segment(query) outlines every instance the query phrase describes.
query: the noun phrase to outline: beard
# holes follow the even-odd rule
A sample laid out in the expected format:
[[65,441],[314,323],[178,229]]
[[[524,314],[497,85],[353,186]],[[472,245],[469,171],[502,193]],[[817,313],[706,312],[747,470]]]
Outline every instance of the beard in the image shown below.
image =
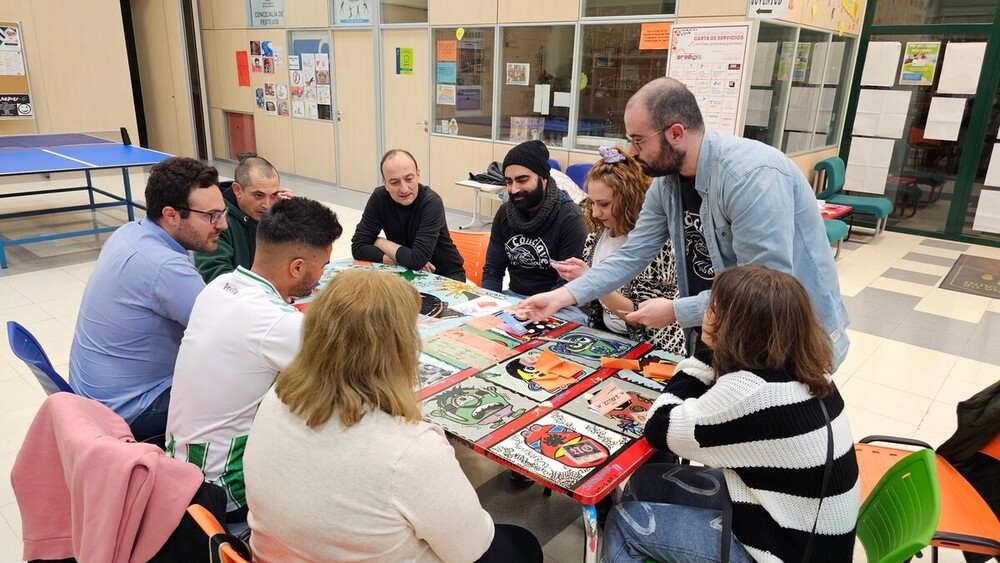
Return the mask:
[[545,180],[539,177],[536,189],[530,192],[520,192],[517,197],[511,197],[511,202],[518,210],[527,212],[540,204],[544,197]]
[[671,147],[664,139],[661,143],[661,149],[654,159],[647,161],[638,156],[636,159],[640,164],[646,175],[652,178],[671,175],[679,173],[684,159],[686,155],[686,151],[677,150]]
[[212,252],[217,251],[219,231],[214,231],[206,235],[202,235],[192,228],[188,227],[186,221],[182,221],[180,226],[174,237],[177,242],[186,250],[198,252]]

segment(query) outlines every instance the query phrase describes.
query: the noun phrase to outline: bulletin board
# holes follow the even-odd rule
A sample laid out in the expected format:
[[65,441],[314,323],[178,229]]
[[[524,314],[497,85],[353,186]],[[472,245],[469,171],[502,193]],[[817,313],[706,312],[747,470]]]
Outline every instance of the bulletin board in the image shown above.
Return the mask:
[[23,50],[23,37],[22,28],[19,22],[12,22],[0,21],[0,119],[21,119],[34,117],[26,65]]

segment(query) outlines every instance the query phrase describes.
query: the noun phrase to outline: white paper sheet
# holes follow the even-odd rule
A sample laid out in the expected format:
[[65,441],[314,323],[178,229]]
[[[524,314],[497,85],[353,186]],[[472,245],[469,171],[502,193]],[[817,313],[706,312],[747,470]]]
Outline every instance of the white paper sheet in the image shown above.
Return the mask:
[[979,197],[973,224],[973,230],[985,232],[1000,233],[1000,191],[986,190],[982,190]]
[[[839,80],[843,64],[845,43],[841,42],[832,43],[829,46],[826,42],[813,44],[813,64],[810,66],[808,75],[807,82],[811,84],[819,84],[822,82],[826,84],[836,84]],[[826,61],[825,67],[822,63]]]
[[953,141],[957,140],[959,133],[966,105],[967,99],[961,98],[932,97],[930,106],[923,136],[925,139]]
[[984,185],[991,186],[1000,187],[1000,144],[994,144],[989,164],[984,182]]
[[860,92],[854,126],[851,134],[856,135],[873,136],[891,138],[902,138],[911,96],[911,91],[863,89]]
[[885,86],[890,87],[894,85],[902,47],[901,42],[870,42],[861,80],[861,86]]
[[545,115],[549,115],[549,108],[551,85],[545,84],[546,85],[537,84],[534,89],[534,107],[533,111]]
[[963,43],[949,42],[946,47],[943,65],[938,82],[937,93],[968,94],[975,94],[977,88],[987,43]]
[[751,89],[749,93],[747,111],[745,119],[745,125],[752,126],[767,127],[769,123],[770,114],[773,92],[768,89]]
[[885,191],[885,185],[894,146],[894,141],[890,139],[878,139],[862,137],[853,137],[848,160],[844,188],[853,191],[883,195]]
[[813,121],[819,101],[821,92],[819,88],[814,88],[794,86],[791,89],[786,117],[785,129],[789,130],[806,131],[813,131]]
[[553,107],[570,107],[571,103],[571,92],[555,92],[554,95]]
[[771,86],[774,79],[775,68],[778,46],[778,42],[762,42],[757,44],[755,52],[751,82],[751,86]]

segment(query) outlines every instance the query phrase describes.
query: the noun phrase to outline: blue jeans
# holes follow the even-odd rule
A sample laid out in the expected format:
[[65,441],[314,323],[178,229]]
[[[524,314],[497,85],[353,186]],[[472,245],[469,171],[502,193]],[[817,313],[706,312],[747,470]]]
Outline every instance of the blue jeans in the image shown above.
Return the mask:
[[[644,563],[648,557],[660,562],[721,562],[721,511],[724,502],[729,502],[728,495],[723,487],[723,475],[719,469],[668,464],[649,464],[640,468],[631,478],[619,504],[612,510],[605,526],[602,559],[604,563],[627,562]],[[740,543],[733,536],[730,541],[730,563],[753,563],[752,559]]]
[[[576,323],[587,327],[589,319],[588,315],[577,306],[569,306],[563,308],[556,312],[553,316],[563,320]],[[503,294],[523,300],[527,298],[527,296],[519,294],[508,289],[502,291]]]
[[137,442],[148,442],[157,445],[162,449],[165,445],[164,440],[170,397],[171,388],[168,387],[129,425],[134,437]]

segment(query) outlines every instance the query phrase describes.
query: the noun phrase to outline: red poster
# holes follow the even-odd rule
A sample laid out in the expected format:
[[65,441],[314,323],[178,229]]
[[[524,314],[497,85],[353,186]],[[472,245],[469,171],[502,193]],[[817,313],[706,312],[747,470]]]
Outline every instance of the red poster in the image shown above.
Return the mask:
[[242,87],[247,87],[251,86],[250,77],[249,60],[247,51],[236,51],[236,62],[238,78],[238,85]]

